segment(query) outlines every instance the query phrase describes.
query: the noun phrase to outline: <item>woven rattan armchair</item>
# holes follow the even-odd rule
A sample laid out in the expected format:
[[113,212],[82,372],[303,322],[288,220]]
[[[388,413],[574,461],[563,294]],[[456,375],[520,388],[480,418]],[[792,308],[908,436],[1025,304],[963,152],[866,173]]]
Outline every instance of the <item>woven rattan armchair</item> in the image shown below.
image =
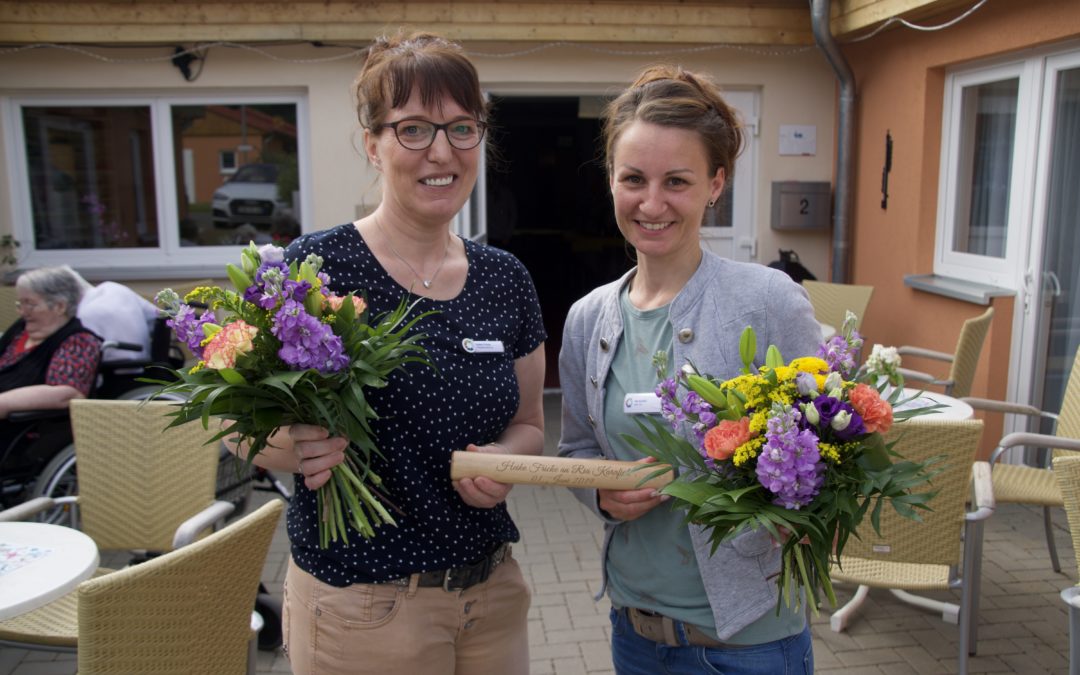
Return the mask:
[[[1054,422],[1053,435],[1019,432],[1008,434],[1002,438],[990,458],[995,497],[999,503],[1019,503],[1043,507],[1044,528],[1053,571],[1061,572],[1061,567],[1053,533],[1052,508],[1064,506],[1063,496],[1050,468],[1052,457],[1075,454],[1080,448],[1080,349],[1075,356],[1059,414],[1043,411],[1031,406],[971,397],[963,398],[975,409],[991,412],[1023,415],[1033,419],[1048,419]],[[1004,451],[1024,447],[1042,449],[1035,466],[1000,462]]]
[[[890,440],[899,439],[894,449],[907,459],[921,462],[933,457],[944,458],[933,466],[941,470],[933,479],[932,488],[937,494],[928,504],[934,510],[922,514],[922,522],[902,518],[886,505],[882,513],[880,538],[866,520],[860,528],[861,539],[849,538],[839,563],[830,570],[833,581],[860,585],[852,599],[832,615],[830,624],[833,631],[842,631],[871,588],[887,588],[901,600],[942,613],[943,620],[959,624],[959,673],[967,673],[968,656],[976,651],[983,522],[995,509],[988,463],[974,461],[983,425],[981,420],[933,421],[928,418],[896,425],[890,433]],[[916,595],[909,591],[947,590],[960,589],[960,604],[942,602]],[[966,506],[972,481],[975,485],[972,511]]]
[[947,378],[938,378],[925,372],[906,368],[900,369],[906,380],[943,387],[943,393],[956,397],[969,396],[984,341],[989,330],[994,311],[991,306],[983,314],[965,321],[958,337],[955,353],[951,354],[929,349],[906,345],[898,346],[898,352],[903,356],[911,356],[950,363],[950,368]]
[[[1074,549],[1077,553],[1077,571],[1080,576],[1080,455],[1056,457],[1053,461],[1053,472],[1062,493],[1064,506],[1068,521]],[[1068,608],[1069,615],[1070,663],[1070,673],[1080,672],[1080,586],[1075,585],[1064,589],[1060,593],[1061,598]]]
[[[232,512],[234,504],[214,501],[219,453],[218,443],[206,444],[213,434],[193,423],[165,430],[170,404],[157,402],[82,400],[72,401],[71,414],[77,460],[80,494],[76,497],[40,498],[0,513],[0,519],[24,518],[64,502],[79,510],[76,520],[101,550],[169,551],[194,540],[200,534]],[[0,623],[0,644],[11,644],[24,648],[74,652],[78,645],[77,604],[74,592],[47,605]],[[102,567],[97,575],[113,572]]]
[[14,285],[0,285],[0,334],[4,331],[20,317],[15,305],[16,297],[16,290]]
[[254,512],[202,540],[138,565],[82,583],[78,588],[79,675],[115,675],[121,673],[154,673],[162,675],[238,675],[249,671],[255,643],[251,639],[250,617],[266,555],[283,507],[282,500],[273,500]]
[[844,322],[848,310],[857,316],[855,327],[858,328],[862,321],[874,290],[874,286],[831,283],[806,280],[803,285],[807,292],[814,311],[815,317],[819,323],[827,324],[839,331]]

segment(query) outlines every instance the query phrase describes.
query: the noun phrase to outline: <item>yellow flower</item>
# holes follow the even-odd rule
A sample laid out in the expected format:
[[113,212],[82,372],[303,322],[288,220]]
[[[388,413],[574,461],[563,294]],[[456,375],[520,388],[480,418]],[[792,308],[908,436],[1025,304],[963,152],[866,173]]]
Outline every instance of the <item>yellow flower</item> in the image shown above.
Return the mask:
[[737,448],[733,457],[733,463],[735,467],[740,467],[755,458],[758,454],[760,448],[766,440],[762,437],[756,437]]
[[817,375],[823,373],[827,374],[829,370],[828,364],[823,359],[816,357],[802,357],[794,360],[790,363],[790,367],[801,372],[805,372]]
[[782,383],[793,379],[797,375],[798,370],[790,366],[781,366],[774,369],[778,382]]
[[840,454],[836,445],[829,443],[819,443],[818,447],[820,456],[824,459],[834,463],[840,463]]
[[755,434],[763,434],[767,427],[768,413],[769,412],[762,410],[756,412],[751,416],[750,427],[751,432]]

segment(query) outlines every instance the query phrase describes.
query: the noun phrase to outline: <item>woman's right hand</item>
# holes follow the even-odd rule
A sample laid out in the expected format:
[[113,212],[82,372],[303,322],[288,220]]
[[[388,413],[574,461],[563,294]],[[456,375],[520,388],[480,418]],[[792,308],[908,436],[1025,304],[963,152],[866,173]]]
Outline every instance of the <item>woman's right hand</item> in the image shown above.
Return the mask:
[[670,497],[661,494],[653,488],[644,488],[633,490],[616,490],[598,489],[599,501],[599,507],[612,518],[617,520],[626,521],[634,520],[644,515],[660,504],[667,501]]
[[[661,495],[655,488],[641,488],[643,489],[623,490],[597,489],[599,507],[613,519],[624,521],[630,521],[641,517],[660,504],[669,500],[668,495]],[[654,457],[645,457],[636,463],[652,463],[656,461]]]
[[288,429],[298,463],[296,472],[303,475],[306,487],[311,490],[316,490],[329,481],[331,476],[331,469],[344,461],[347,439],[340,437],[330,437],[328,430],[320,426],[299,424],[294,424]]

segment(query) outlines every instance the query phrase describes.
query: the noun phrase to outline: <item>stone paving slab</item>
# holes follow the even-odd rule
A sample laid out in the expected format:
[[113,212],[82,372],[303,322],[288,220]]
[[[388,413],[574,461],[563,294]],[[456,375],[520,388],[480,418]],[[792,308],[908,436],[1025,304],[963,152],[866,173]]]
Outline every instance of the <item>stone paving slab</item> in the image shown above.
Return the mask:
[[[509,506],[522,532],[522,542],[513,549],[534,593],[529,616],[531,675],[611,675],[609,605],[606,598],[594,603],[592,597],[599,587],[601,530],[599,521],[563,488],[518,485],[511,494]],[[1077,582],[1076,565],[1063,511],[1056,511],[1057,539],[1064,573],[1052,572],[1043,535],[1041,510],[1015,505],[1001,505],[986,525],[978,655],[970,659],[970,672],[1066,675],[1068,671],[1068,616],[1057,592]],[[817,675],[889,675],[957,673],[958,629],[935,614],[903,603],[886,591],[874,590],[843,634],[830,631],[827,612],[811,619]],[[75,672],[74,657],[0,647],[0,675],[70,675]],[[268,555],[263,579],[272,592],[280,595],[288,549],[283,520]],[[290,673],[287,661],[279,652],[259,652],[257,673]],[[553,451],[558,432],[557,397],[548,397],[548,455]],[[837,587],[838,600],[841,604],[851,597],[852,587]],[[934,598],[959,600],[959,593],[936,593]],[[274,497],[263,493],[255,493],[255,503]]]

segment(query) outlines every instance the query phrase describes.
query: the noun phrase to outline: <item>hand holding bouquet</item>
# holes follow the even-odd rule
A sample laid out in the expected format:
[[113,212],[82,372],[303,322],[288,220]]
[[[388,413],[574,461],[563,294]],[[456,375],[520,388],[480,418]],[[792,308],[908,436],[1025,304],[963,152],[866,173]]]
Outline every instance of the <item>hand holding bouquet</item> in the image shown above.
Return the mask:
[[[885,399],[876,387],[850,379],[856,371],[855,353],[862,343],[849,319],[840,335],[823,344],[818,356],[803,357],[786,364],[775,347],[770,347],[763,366],[754,369],[756,335],[747,326],[739,343],[744,374],[722,382],[686,367],[676,377],[664,379],[665,364],[657,364],[663,379],[658,388],[663,414],[670,425],[651,419],[651,429],[641,424],[645,440],[625,437],[636,449],[680,470],[678,477],[661,491],[688,511],[687,519],[708,529],[713,547],[748,530],[765,529],[782,545],[778,603],[799,606],[803,588],[810,593],[815,614],[820,603],[819,589],[836,605],[829,574],[830,559],[836,561],[868,511],[876,531],[884,503],[889,502],[901,515],[917,520],[933,494],[914,491],[929,482],[928,466],[896,458],[883,436],[895,421],[932,411],[933,407],[901,412],[892,408],[902,393],[898,387]],[[675,432],[687,427],[692,443]]]
[[427,313],[406,320],[412,307],[403,300],[395,310],[370,321],[365,300],[351,293],[341,298],[328,291],[329,277],[320,271],[322,260],[313,254],[300,264],[284,262],[283,249],[270,245],[257,248],[253,243],[241,253],[241,266],[227,264],[227,273],[236,290],[200,286],[183,299],[207,308],[200,316],[169,288],[156,296],[179,340],[184,341],[199,361],[191,370],[176,372],[176,382],[161,382],[160,394],[180,394],[186,399],[175,413],[170,427],[199,419],[208,428],[210,416],[233,421],[214,438],[234,437],[248,446],[248,462],[269,444],[269,437],[281,427],[299,423],[318,425],[349,440],[344,462],[332,468],[332,478],[318,490],[320,543],[324,548],[339,537],[347,542],[349,526],[365,537],[373,537],[376,525],[395,523],[386,506],[390,501],[379,492],[380,478],[371,470],[371,455],[378,452],[369,423],[378,416],[365,399],[366,387],[384,387],[391,372],[410,362],[429,363],[419,342],[424,336],[408,333]]

